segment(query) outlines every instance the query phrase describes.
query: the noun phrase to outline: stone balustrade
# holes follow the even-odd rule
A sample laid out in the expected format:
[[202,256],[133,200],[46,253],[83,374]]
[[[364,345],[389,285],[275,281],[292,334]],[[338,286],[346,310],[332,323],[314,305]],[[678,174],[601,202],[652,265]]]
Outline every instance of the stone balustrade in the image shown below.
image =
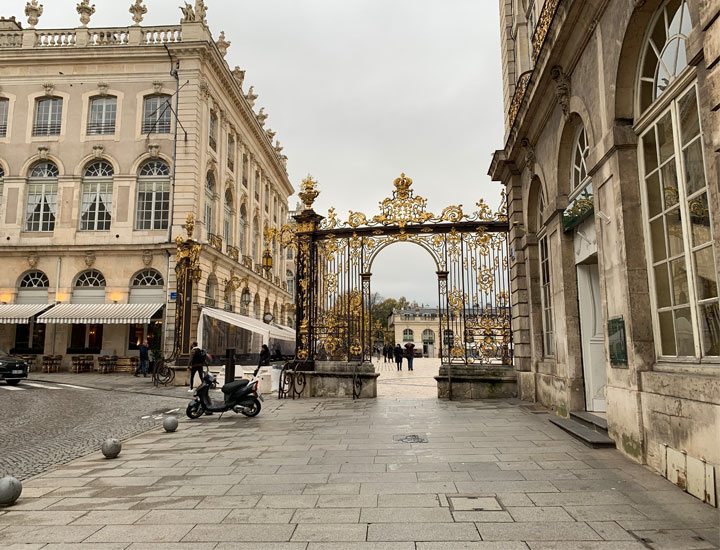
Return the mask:
[[182,25],[172,26],[140,27],[134,26],[128,27],[60,29],[29,29],[0,31],[0,49],[21,48],[25,49],[32,48],[100,47],[105,46],[130,46],[153,45],[182,42],[183,32]]

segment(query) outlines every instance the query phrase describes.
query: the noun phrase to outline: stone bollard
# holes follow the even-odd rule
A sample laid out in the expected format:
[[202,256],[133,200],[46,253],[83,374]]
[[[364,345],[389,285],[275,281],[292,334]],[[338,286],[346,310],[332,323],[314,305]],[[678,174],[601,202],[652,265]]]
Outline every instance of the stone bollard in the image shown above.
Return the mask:
[[163,421],[163,427],[166,432],[175,432],[178,427],[178,418],[175,416],[166,416]]
[[6,506],[10,506],[15,503],[20,496],[22,491],[22,485],[19,480],[11,476],[0,478],[0,507]]
[[113,438],[108,438],[102,445],[101,450],[105,457],[111,459],[116,458],[120,454],[122,445],[119,439]]

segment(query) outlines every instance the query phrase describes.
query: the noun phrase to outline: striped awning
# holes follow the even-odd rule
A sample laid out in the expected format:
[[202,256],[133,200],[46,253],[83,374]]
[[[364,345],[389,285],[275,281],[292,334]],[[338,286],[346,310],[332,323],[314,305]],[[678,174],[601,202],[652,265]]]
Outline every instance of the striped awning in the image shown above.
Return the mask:
[[149,304],[59,304],[36,319],[39,323],[57,324],[119,324],[150,323],[152,316],[164,305],[160,303],[153,303]]
[[0,304],[0,324],[7,324],[11,323],[16,324],[28,324],[31,318],[52,306],[46,303],[44,304]]

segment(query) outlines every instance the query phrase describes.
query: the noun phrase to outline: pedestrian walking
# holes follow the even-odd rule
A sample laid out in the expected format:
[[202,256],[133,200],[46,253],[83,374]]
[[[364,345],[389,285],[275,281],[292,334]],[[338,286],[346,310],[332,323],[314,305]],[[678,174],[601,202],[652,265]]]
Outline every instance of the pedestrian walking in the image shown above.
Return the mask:
[[412,342],[405,343],[405,353],[408,363],[408,371],[413,371],[414,348],[416,348]]
[[397,343],[395,348],[394,349],[394,356],[397,368],[397,371],[402,371],[402,361],[404,353],[399,343]]
[[376,359],[378,362],[379,364],[380,360],[381,352],[380,348],[376,346],[374,349],[376,355]]
[[200,380],[200,384],[202,384],[203,376],[203,371],[207,363],[209,356],[206,351],[199,346],[197,342],[191,343],[190,357],[188,365],[188,370],[190,370],[190,387],[189,392],[193,392],[193,382],[195,373],[197,372]]
[[271,357],[269,349],[267,345],[263,343],[259,359],[258,368],[265,366],[269,366]]
[[391,362],[390,353],[391,355],[391,347],[389,344],[385,344],[387,345],[384,345],[383,350],[384,363]]
[[147,377],[147,369],[149,358],[149,352],[148,341],[144,340],[139,347],[139,364],[134,373],[133,376],[137,377],[141,371],[144,377]]

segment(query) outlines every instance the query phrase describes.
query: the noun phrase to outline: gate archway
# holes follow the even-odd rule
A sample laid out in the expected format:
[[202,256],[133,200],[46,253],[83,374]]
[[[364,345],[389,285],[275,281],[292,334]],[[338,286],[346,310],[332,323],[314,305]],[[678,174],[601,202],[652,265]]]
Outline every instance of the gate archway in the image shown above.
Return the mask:
[[449,387],[453,381],[450,372],[452,365],[512,367],[512,343],[509,278],[508,222],[504,200],[497,212],[493,212],[481,198],[474,213],[466,214],[461,205],[445,207],[438,216],[427,210],[427,199],[414,194],[411,179],[402,174],[394,183],[392,195],[380,202],[380,213],[370,217],[361,212],[350,211],[347,220],[341,220],[332,207],[326,217],[318,215],[311,206],[319,194],[316,182],[309,176],[303,181],[299,195],[306,209],[296,216],[296,227],[285,226],[266,235],[266,240],[279,239],[282,245],[297,247],[296,266],[297,287],[296,302],[296,363],[311,367],[314,362],[341,362],[359,364],[370,361],[373,343],[373,331],[370,307],[372,262],[380,251],[396,242],[411,242],[425,249],[433,258],[437,267],[438,311],[438,350],[442,365],[447,367]]

